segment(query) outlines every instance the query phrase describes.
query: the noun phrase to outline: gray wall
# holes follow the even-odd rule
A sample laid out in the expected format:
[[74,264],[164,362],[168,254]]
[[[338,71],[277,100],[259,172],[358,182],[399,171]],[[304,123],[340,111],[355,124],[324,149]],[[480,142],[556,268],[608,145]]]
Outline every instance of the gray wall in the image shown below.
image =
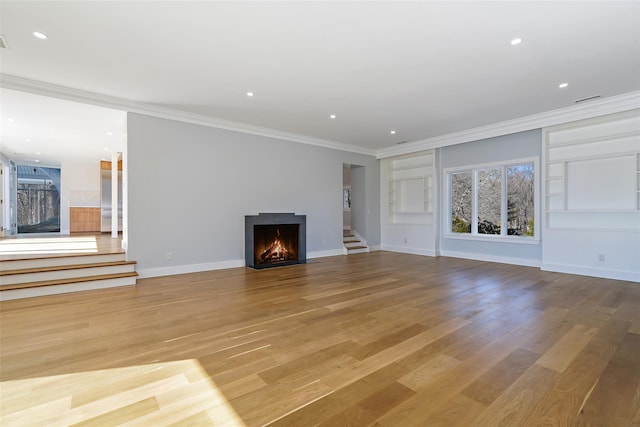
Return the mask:
[[[440,182],[445,184],[446,180],[443,170],[447,168],[503,161],[522,158],[533,157],[540,159],[542,142],[542,131],[538,129],[529,131],[466,143],[447,147],[440,148],[440,161],[441,167]],[[520,259],[528,261],[533,264],[539,263],[541,259],[541,244],[520,244],[504,242],[493,242],[451,239],[441,235],[440,246],[442,254],[449,252],[469,255],[478,254],[479,257],[485,257],[497,259]],[[446,190],[442,189],[441,194],[440,206],[446,206]],[[535,190],[540,194],[541,183],[539,178]],[[448,213],[441,212],[444,218],[448,218]]]
[[366,173],[366,167],[352,165],[350,178],[351,184],[352,203],[351,220],[351,228],[367,239],[366,238],[367,232],[367,214]]
[[[130,113],[128,117],[128,257],[138,262],[138,271],[147,276],[187,271],[178,266],[200,265],[194,271],[241,261],[244,257],[244,216],[265,212],[290,212],[307,215],[307,252],[312,257],[342,251],[342,163],[364,165],[366,193],[366,240],[377,246],[380,240],[379,193],[379,166],[375,157],[252,135]],[[172,260],[166,260],[166,252],[172,252]]]

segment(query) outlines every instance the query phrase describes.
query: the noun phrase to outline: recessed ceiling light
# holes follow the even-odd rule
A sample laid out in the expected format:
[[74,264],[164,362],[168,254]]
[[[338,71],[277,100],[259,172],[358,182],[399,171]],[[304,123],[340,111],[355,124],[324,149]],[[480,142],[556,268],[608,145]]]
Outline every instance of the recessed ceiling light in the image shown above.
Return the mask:
[[114,134],[111,132],[107,132],[108,137],[109,136],[112,136]]
[[31,34],[37,38],[39,39],[43,39],[43,40],[48,38],[46,34],[45,34],[41,32],[35,31]]
[[26,138],[26,142],[31,142],[31,139],[30,138]]
[[335,119],[336,117],[336,115],[335,114],[331,114],[329,117],[331,118],[329,119]]
[[38,163],[41,161],[37,159],[36,158],[35,162]]
[[391,130],[390,133],[391,134],[393,135],[397,133],[396,132],[395,130]]
[[522,38],[515,38],[511,40],[510,44],[515,46],[516,45],[517,45],[523,42]]
[[107,147],[105,147],[104,149],[105,151],[109,151],[111,150]]
[[36,155],[40,155],[42,153],[38,152],[35,152]]
[[252,92],[248,92],[245,94],[249,97],[253,97],[254,95],[254,93]]
[[7,120],[12,123],[15,122],[15,119],[11,118],[8,118]]
[[565,82],[558,85],[559,88],[564,88],[568,87],[568,83]]

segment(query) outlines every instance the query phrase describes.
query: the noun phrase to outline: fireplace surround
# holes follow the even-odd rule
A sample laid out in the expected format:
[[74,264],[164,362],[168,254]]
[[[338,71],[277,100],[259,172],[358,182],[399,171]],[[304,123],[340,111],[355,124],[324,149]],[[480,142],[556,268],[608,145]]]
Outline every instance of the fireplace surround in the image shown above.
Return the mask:
[[306,264],[306,215],[296,215],[292,213],[260,213],[256,215],[245,215],[245,266],[260,269],[295,264]]

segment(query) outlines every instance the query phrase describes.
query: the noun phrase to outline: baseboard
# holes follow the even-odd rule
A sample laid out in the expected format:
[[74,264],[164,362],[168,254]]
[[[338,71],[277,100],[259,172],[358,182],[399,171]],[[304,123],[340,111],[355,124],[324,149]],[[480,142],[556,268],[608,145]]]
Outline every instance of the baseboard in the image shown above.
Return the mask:
[[377,251],[383,250],[382,249],[381,245],[376,245],[374,246],[369,246],[370,252]]
[[535,260],[522,258],[506,257],[493,255],[473,253],[441,250],[440,252],[440,256],[459,258],[490,262],[533,267],[540,267],[541,263],[539,260]]
[[345,255],[343,249],[331,249],[333,250],[317,251],[307,252],[307,259],[319,258],[326,257],[342,255]]
[[244,267],[246,263],[241,259],[236,260],[232,260],[216,262],[195,264],[181,265],[177,266],[142,269],[136,269],[140,278],[147,278],[192,273],[205,271],[225,269],[231,268]]
[[[245,261],[241,259],[233,260],[196,264],[183,265],[167,267],[151,268],[146,269],[142,268],[136,268],[140,278],[147,278],[199,272],[225,269],[243,267],[245,266]],[[307,252],[307,259],[326,257],[339,255],[343,255],[342,249],[336,249],[332,250]]]
[[381,245],[379,250],[383,250],[387,251],[403,253],[418,255],[429,256],[437,256],[437,252],[434,250],[425,249],[421,248],[405,247],[390,246],[386,245]]
[[640,272],[606,269],[562,264],[550,263],[542,263],[541,269],[545,271],[573,274],[609,279],[627,281],[639,283],[640,281]]

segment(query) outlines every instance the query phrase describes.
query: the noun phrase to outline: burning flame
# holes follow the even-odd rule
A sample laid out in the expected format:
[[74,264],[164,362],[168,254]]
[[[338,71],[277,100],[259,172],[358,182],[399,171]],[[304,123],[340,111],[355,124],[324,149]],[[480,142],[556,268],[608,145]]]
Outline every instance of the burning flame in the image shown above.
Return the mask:
[[280,239],[280,232],[278,228],[276,231],[277,236],[273,242],[269,246],[260,256],[261,262],[275,262],[295,259],[295,255],[292,254],[285,246]]

